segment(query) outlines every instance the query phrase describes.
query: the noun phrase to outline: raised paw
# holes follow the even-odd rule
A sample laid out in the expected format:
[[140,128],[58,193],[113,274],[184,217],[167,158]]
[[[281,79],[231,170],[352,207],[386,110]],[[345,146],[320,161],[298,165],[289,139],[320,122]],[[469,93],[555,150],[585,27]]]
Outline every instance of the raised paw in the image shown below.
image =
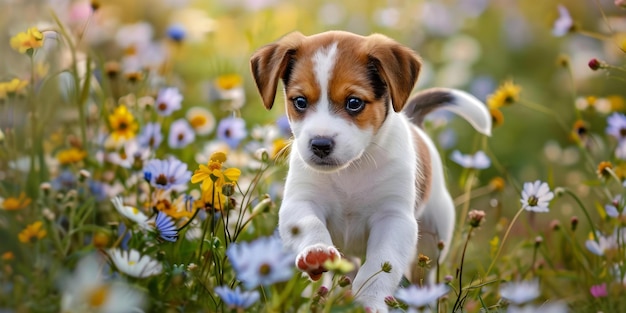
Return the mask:
[[327,271],[322,264],[328,260],[335,260],[341,257],[337,249],[332,246],[327,246],[320,244],[306,247],[301,253],[299,253],[296,259],[296,266],[302,271],[307,273],[312,281],[316,281],[320,279],[323,273]]

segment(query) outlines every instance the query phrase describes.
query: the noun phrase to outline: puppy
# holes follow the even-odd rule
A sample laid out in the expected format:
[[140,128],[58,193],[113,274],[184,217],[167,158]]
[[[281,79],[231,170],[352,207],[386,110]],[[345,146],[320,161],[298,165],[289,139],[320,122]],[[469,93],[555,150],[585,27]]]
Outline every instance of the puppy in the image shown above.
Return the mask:
[[[376,34],[365,37],[345,32],[331,31],[307,37],[299,33],[292,33],[256,51],[251,58],[251,71],[265,107],[271,110],[275,98],[278,82],[283,81],[286,110],[293,133],[293,139],[284,198],[279,211],[279,233],[285,244],[297,252],[296,266],[317,281],[325,271],[324,262],[346,256],[360,257],[363,262],[353,280],[352,288],[357,301],[372,311],[388,312],[383,298],[393,295],[403,275],[414,276],[416,250],[432,258],[444,259],[452,236],[455,218],[454,206],[445,184],[442,163],[435,146],[419,125],[427,113],[438,108],[446,108],[464,117],[480,133],[491,135],[491,117],[483,103],[465,92],[449,89],[428,89],[408,100],[420,72],[420,60],[415,52],[382,35]],[[391,271],[379,273],[383,263],[391,264]],[[443,252],[436,249],[439,241],[444,242]]]

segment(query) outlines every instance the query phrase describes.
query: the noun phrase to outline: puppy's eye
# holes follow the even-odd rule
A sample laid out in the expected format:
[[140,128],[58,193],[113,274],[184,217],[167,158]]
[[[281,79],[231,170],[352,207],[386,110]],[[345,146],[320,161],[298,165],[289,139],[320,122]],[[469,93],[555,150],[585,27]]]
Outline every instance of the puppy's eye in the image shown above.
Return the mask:
[[365,107],[365,103],[362,99],[354,97],[348,97],[346,101],[346,110],[350,113],[357,113],[361,111]]
[[307,99],[301,96],[299,96],[294,98],[293,97],[292,101],[295,108],[299,111],[303,111],[307,108],[308,104],[308,103]]

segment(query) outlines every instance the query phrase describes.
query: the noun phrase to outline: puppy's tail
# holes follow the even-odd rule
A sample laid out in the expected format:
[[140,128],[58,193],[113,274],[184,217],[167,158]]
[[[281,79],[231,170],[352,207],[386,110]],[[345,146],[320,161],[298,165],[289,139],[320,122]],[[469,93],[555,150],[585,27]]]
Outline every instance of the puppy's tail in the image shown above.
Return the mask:
[[404,109],[404,111],[412,120],[416,125],[421,126],[426,115],[431,112],[438,109],[445,109],[455,113],[462,117],[467,121],[479,132],[490,137],[492,126],[492,118],[484,103],[469,93],[457,89],[441,88],[430,88],[415,94],[408,102]]

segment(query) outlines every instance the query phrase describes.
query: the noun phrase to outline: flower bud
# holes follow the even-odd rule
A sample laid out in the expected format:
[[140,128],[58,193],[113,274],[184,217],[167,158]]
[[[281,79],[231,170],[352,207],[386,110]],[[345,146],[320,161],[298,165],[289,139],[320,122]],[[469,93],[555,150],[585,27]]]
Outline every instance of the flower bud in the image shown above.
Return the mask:
[[572,231],[575,231],[577,227],[579,220],[577,216],[573,216],[570,220],[571,227]]
[[383,272],[390,273],[392,269],[392,265],[388,262],[384,262],[381,267],[381,269]]
[[479,227],[482,221],[483,221],[486,214],[483,210],[471,210],[468,214],[470,226],[474,228]]
[[589,68],[594,71],[606,68],[608,65],[606,63],[595,58],[592,58],[588,63]]

